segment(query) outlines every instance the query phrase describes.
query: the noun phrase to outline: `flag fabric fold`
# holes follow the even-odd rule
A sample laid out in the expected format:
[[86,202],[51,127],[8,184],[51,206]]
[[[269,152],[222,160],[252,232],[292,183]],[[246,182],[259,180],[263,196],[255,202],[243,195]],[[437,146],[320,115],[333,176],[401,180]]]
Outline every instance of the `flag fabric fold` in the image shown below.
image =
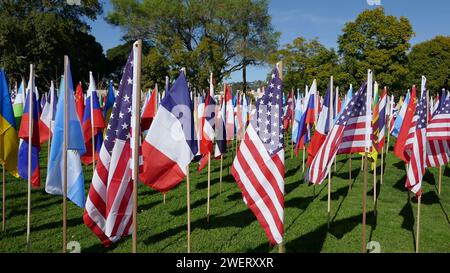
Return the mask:
[[[53,135],[51,142],[50,153],[48,164],[46,183],[45,189],[47,193],[55,195],[63,195],[63,186],[64,180],[63,176],[64,170],[63,148],[64,136],[64,106],[67,102],[68,119],[67,146],[67,197],[80,208],[84,208],[86,199],[84,187],[84,176],[81,164],[80,156],[86,152],[86,148],[83,141],[82,128],[76,110],[71,72],[69,63],[67,69],[67,79],[63,77],[60,84],[60,91],[55,113],[55,121]],[[68,92],[68,102],[65,101],[65,92]],[[64,88],[66,79],[67,80],[68,91]]]

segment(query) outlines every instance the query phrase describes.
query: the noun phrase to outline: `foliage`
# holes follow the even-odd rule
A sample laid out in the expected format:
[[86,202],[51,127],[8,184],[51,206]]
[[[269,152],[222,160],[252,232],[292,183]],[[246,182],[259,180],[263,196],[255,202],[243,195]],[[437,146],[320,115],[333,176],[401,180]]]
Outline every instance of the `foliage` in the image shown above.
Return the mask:
[[450,85],[450,36],[437,36],[431,40],[415,45],[412,49],[408,56],[409,62],[409,81],[413,83],[420,84],[422,75],[426,76],[427,80],[427,88],[436,94],[443,88],[449,89]]
[[190,0],[186,1],[174,0],[163,1],[159,0],[112,0],[114,10],[107,16],[110,22],[123,28],[126,34],[124,39],[129,40],[142,39],[150,44],[154,49],[153,56],[167,61],[167,67],[161,70],[169,70],[172,75],[177,74],[180,67],[186,67],[188,76],[192,84],[200,90],[208,85],[209,73],[213,72],[216,81],[220,82],[232,72],[242,69],[245,65],[258,64],[264,60],[265,56],[262,52],[275,49],[278,35],[271,27],[270,20],[267,9],[267,1],[260,0],[256,1],[220,0]]
[[47,91],[51,79],[56,80],[63,72],[63,56],[68,55],[71,61],[73,76],[75,82],[87,77],[89,71],[93,71],[97,78],[103,77],[107,68],[106,60],[101,46],[92,35],[88,34],[89,26],[81,19],[86,17],[92,19],[102,12],[101,5],[98,0],[83,1],[83,6],[68,6],[64,0],[52,1],[32,1],[17,0],[0,2],[0,15],[2,19],[0,23],[0,65],[6,69],[10,79],[20,82],[22,77],[29,78],[29,63],[35,64],[36,82],[40,91]]
[[283,61],[283,75],[284,89],[286,92],[291,90],[299,88],[304,91],[305,85],[311,86],[313,80],[317,79],[318,89],[325,91],[330,82],[330,76],[338,73],[338,54],[332,49],[328,49],[320,43],[316,38],[309,41],[301,37],[297,37],[291,44],[286,45],[275,54],[273,55],[271,59],[273,63],[280,60]]
[[376,80],[382,85],[390,86],[391,90],[400,91],[411,84],[405,81],[408,72],[407,65],[407,51],[410,47],[409,41],[414,33],[410,21],[405,17],[396,18],[395,16],[385,15],[383,7],[379,7],[371,10],[366,10],[359,14],[355,21],[345,24],[342,35],[338,37],[339,52],[343,62],[342,63],[341,70],[345,75],[347,83],[360,84],[365,80],[368,69],[372,69]]

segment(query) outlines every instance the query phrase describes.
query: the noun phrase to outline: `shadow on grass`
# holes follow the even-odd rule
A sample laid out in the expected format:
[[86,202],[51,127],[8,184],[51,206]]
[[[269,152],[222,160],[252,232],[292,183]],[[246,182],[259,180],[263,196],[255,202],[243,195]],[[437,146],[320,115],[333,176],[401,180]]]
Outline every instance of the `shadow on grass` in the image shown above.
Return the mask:
[[415,221],[414,214],[410,199],[410,194],[408,190],[408,196],[406,204],[404,206],[398,215],[402,216],[403,220],[401,227],[406,230],[410,231],[413,239],[413,245],[415,249],[415,241],[416,241],[414,229],[414,225]]
[[[38,205],[36,205],[32,203],[32,205],[31,209],[35,212],[35,210],[43,209],[48,208],[57,204],[62,204],[62,200],[58,199],[59,200],[54,200],[50,202],[45,203]],[[26,216],[27,212],[27,208],[22,208],[24,209],[15,209],[11,210],[9,214],[7,214],[6,218],[12,218],[16,216]]]
[[[330,228],[329,231],[326,222],[318,227],[318,228],[299,237],[293,240],[287,241],[285,245],[286,252],[304,252],[317,253],[321,252],[328,233],[328,232],[340,240],[344,235],[352,231],[356,227],[361,224],[362,218],[362,214],[339,220],[330,224]],[[252,249],[249,249],[248,252],[254,252],[263,253],[269,251],[268,247],[266,243],[264,243]],[[366,225],[374,226],[374,217],[373,212],[368,212]]]
[[393,186],[393,188],[397,189],[401,191],[408,191],[405,186],[406,178],[406,174],[402,176],[403,177],[399,179]]
[[[341,195],[342,196],[345,198],[348,194],[349,188],[347,185],[346,187],[342,187],[337,190],[333,192],[331,192],[330,197],[331,200],[339,200]],[[325,196],[321,198],[320,201],[328,201],[328,196]]]
[[[36,226],[32,224],[31,227],[31,233],[44,230],[55,229],[61,229],[62,227],[62,219],[60,220]],[[84,224],[83,219],[83,217],[75,217],[77,218],[68,219],[67,222],[67,227],[72,227]],[[26,234],[26,226],[24,229],[14,232],[9,233],[5,236],[12,237],[18,236]]]
[[[255,217],[250,210],[247,209],[242,211],[223,216],[210,215],[210,223],[206,223],[205,216],[191,223],[191,233],[196,229],[215,229],[227,227],[232,227],[243,228],[249,226],[253,221],[257,221]],[[183,232],[187,231],[187,225],[183,223],[183,225],[163,231],[163,232],[152,235],[143,241],[147,245],[155,243],[169,238]]]
[[[208,198],[203,198],[196,201],[190,205],[191,210],[192,210],[203,205],[206,207],[207,199]],[[180,216],[185,214],[187,210],[187,206],[185,206],[181,208],[174,211],[170,212],[171,215],[176,216]],[[210,196],[210,201],[219,195],[219,193],[217,193]]]

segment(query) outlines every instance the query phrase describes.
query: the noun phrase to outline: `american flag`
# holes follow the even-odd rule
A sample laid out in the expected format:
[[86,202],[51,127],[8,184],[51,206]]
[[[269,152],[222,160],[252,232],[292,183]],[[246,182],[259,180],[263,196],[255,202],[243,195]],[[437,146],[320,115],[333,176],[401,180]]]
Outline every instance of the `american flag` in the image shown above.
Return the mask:
[[282,242],[284,231],[284,175],[285,171],[284,162],[283,129],[282,118],[283,114],[282,103],[282,82],[279,76],[277,68],[275,69],[269,84],[262,97],[256,101],[255,112],[251,117],[250,124],[247,128],[244,138],[240,145],[232,165],[232,173],[240,188],[247,205],[252,211],[262,226],[270,243],[274,245]]
[[418,196],[421,196],[421,186],[422,180],[426,167],[426,141],[427,119],[427,99],[426,95],[427,91],[423,91],[419,102],[416,108],[414,116],[410,127],[405,145],[404,152],[407,159],[408,167],[406,185],[407,188]]
[[103,144],[100,151],[99,159],[94,172],[83,218],[85,223],[99,238],[105,246],[109,246],[110,244],[131,233],[132,221],[132,197],[133,187],[131,170],[132,170],[132,114],[134,97],[133,92],[135,85],[133,64],[135,52],[134,47],[127,61],[120,84],[118,94],[119,99],[115,101],[113,107]]
[[428,124],[427,129],[427,167],[433,167],[444,166],[449,162],[450,148],[450,98],[446,98],[445,101],[439,103],[438,107],[435,112],[431,120]]
[[307,180],[315,184],[321,184],[328,173],[329,166],[331,165],[337,153],[342,154],[365,152],[366,143],[365,139],[366,133],[366,114],[367,83],[364,83],[352,98],[344,109],[324,141],[316,155],[312,161],[311,166],[307,175]]

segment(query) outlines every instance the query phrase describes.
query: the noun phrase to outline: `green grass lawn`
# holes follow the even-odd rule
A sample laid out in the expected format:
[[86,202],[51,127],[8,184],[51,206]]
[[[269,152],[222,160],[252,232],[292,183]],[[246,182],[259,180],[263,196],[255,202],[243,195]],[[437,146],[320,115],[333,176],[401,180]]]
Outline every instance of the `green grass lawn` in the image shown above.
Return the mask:
[[[290,150],[286,150],[285,219],[285,252],[361,252],[363,177],[361,166],[361,156],[353,154],[352,165],[353,188],[349,190],[349,163],[347,155],[337,157],[337,172],[333,174],[331,196],[331,226],[327,229],[327,183],[317,186],[315,199],[312,194],[314,189],[303,182],[301,152],[298,158],[291,159]],[[250,210],[245,206],[239,189],[229,171],[231,160],[230,153],[224,161],[223,191],[219,194],[219,177],[220,161],[213,160],[211,167],[211,216],[208,224],[206,218],[207,178],[206,167],[201,174],[196,173],[197,163],[191,164],[190,178],[191,184],[191,252],[278,252],[278,247],[270,247],[263,230]],[[378,197],[377,214],[374,214],[373,189],[373,177],[371,172],[368,177],[367,212],[367,240],[380,242],[382,252],[414,252],[417,208],[416,198],[405,189],[405,166],[390,152],[387,158],[383,186],[378,182]],[[138,252],[186,252],[187,243],[186,185],[184,180],[178,187],[168,193],[165,205],[161,194],[144,185],[138,187]],[[450,252],[450,168],[445,167],[441,195],[437,194],[438,168],[428,169],[424,179],[421,212],[420,252]],[[47,148],[45,144],[41,152],[41,189],[32,191],[31,252],[62,252],[62,197],[45,194],[45,188]],[[7,175],[7,191],[6,232],[0,232],[0,252],[26,252],[27,182]],[[81,245],[82,252],[131,252],[131,235],[108,249],[103,247],[99,240],[83,223],[83,210],[68,202],[68,241],[78,241]],[[88,193],[92,174],[92,166],[85,168],[85,188]]]

